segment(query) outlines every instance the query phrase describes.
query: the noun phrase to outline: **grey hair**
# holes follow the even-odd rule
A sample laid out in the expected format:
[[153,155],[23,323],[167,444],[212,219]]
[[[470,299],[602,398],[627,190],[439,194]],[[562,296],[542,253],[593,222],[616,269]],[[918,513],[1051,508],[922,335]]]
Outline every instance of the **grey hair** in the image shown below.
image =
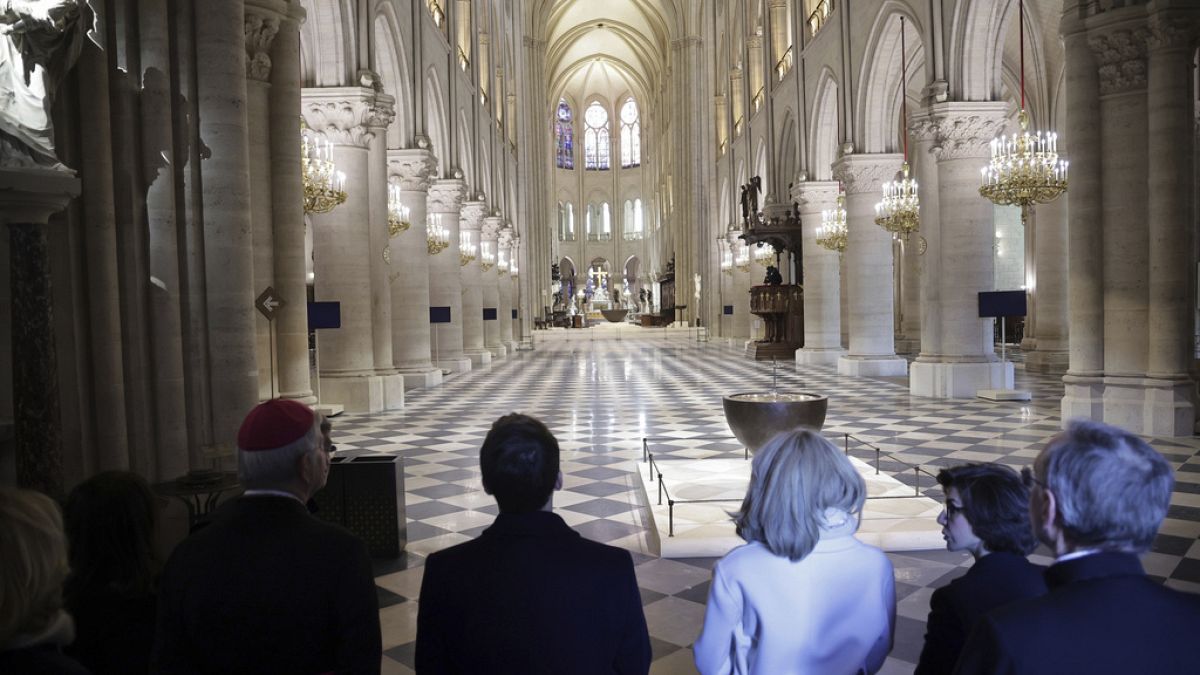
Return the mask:
[[853,516],[861,512],[866,495],[865,483],[848,459],[831,443],[816,432],[807,428],[778,434],[758,451],[753,460],[750,484],[736,520],[738,535],[748,542],[759,541],[774,554],[795,561],[802,559],[811,552],[819,540],[826,509],[836,508]]
[[1056,501],[1059,523],[1065,539],[1077,546],[1133,552],[1148,551],[1169,507],[1174,481],[1172,469],[1166,460],[1143,440],[1120,428],[1088,420],[1073,420],[1063,433],[1051,441],[1037,461],[1037,466]]
[[291,484],[299,477],[298,460],[313,451],[323,450],[320,428],[321,417],[314,414],[314,423],[305,435],[293,442],[276,449],[247,452],[239,448],[238,457],[238,475],[241,483],[251,489],[262,489],[281,488]]

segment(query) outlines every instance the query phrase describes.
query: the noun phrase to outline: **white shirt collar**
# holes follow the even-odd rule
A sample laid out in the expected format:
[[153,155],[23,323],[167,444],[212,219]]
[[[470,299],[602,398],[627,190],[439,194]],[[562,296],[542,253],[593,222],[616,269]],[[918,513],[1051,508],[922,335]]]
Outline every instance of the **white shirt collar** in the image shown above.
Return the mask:
[[1057,557],[1056,562],[1060,563],[1094,554],[1099,553],[1100,549],[1082,549],[1069,552]]

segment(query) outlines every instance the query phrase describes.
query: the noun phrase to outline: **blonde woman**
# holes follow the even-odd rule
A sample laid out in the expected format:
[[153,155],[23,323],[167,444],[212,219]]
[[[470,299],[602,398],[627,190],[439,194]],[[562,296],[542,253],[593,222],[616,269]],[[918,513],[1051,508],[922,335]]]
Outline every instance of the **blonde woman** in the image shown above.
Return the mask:
[[0,593],[0,673],[58,673],[69,675],[88,672],[76,662],[63,655],[60,649],[74,638],[72,619],[62,610],[62,587],[68,573],[67,550],[61,515],[56,504],[47,496],[28,490],[0,488]]
[[775,436],[753,459],[751,480],[737,520],[737,532],[747,543],[730,552],[716,564],[708,600],[703,630],[694,647],[695,662],[701,674],[736,673],[836,675],[878,671],[891,648],[895,615],[893,567],[883,552],[854,538],[866,491],[864,481],[844,454],[814,431],[798,430]]

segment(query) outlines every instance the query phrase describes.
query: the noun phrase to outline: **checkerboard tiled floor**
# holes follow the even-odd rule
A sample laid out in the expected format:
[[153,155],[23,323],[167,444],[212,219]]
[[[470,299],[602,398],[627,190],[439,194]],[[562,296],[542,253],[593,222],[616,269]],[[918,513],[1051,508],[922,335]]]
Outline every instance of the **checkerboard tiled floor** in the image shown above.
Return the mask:
[[[722,394],[768,388],[772,380],[771,365],[746,361],[737,348],[716,340],[703,344],[682,335],[623,333],[620,340],[590,331],[569,331],[476,371],[455,376],[433,389],[407,392],[407,408],[387,415],[345,415],[335,419],[335,438],[340,454],[387,453],[405,457],[409,548],[400,560],[377,562],[377,577],[385,653],[385,672],[411,673],[422,562],[429,553],[475,536],[494,519],[496,504],[481,491],[476,452],[493,419],[515,410],[542,418],[557,436],[563,449],[564,490],[555,496],[555,510],[584,536],[632,550],[654,649],[653,673],[692,673],[690,647],[701,626],[713,559],[661,560],[633,469],[645,437],[652,438],[657,452],[690,457],[739,457],[743,453],[726,428],[720,404]],[[970,461],[998,461],[1025,466],[1059,426],[1060,379],[1017,371],[1017,385],[1034,393],[1032,402],[943,401],[909,396],[904,378],[880,380],[838,376],[835,367],[778,367],[779,387],[788,390],[814,390],[831,396],[825,433],[843,443],[849,433],[852,454],[872,462],[874,445],[887,452],[880,464],[938,500],[941,492],[901,462],[935,468]],[[1185,590],[1200,592],[1200,438],[1150,439],[1178,470],[1172,509],[1153,550],[1143,562],[1155,578]],[[899,604],[895,645],[884,672],[910,673],[920,651],[930,593],[969,567],[970,556],[931,551],[893,555]]]

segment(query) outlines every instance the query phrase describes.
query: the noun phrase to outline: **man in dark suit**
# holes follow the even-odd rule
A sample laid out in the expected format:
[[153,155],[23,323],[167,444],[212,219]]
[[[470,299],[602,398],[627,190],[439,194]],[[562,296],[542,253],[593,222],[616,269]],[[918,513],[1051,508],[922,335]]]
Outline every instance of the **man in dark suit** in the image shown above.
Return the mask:
[[1170,504],[1173,482],[1172,467],[1140,438],[1120,429],[1095,422],[1074,421],[1040,453],[1032,469],[1021,472],[1031,488],[1030,514],[1037,537],[1054,549],[1058,561],[1045,572],[1049,592],[1043,597],[1013,603],[985,615],[976,625],[958,663],[956,673],[1166,673],[1195,672],[1197,661],[1192,645],[1200,625],[1200,597],[1172,590],[1147,578],[1137,555],[1149,549]]
[[246,488],[245,494],[223,507],[210,524],[179,544],[167,563],[160,583],[157,638],[153,658],[155,673],[380,673],[381,639],[376,591],[366,544],[343,529],[313,518],[304,503],[325,484],[330,463],[317,414],[296,401],[270,400],[249,412],[238,434],[239,478]]
[[914,675],[945,675],[952,672],[971,628],[984,613],[1013,601],[1043,595],[1046,591],[1042,567],[1030,563],[1026,558],[1038,544],[1029,523],[1028,508],[1029,492],[1015,470],[1001,464],[969,464],[940,470],[936,479],[945,492],[944,509],[938,518],[948,550],[970,552],[975,559],[973,566],[962,576],[935,590],[931,598],[924,646]]
[[562,487],[558,442],[541,421],[514,413],[496,421],[481,447],[480,460],[484,490],[496,498],[500,511],[493,524],[476,539],[430,555],[425,564],[419,602],[416,659],[417,673],[575,673],[647,673],[652,655],[631,557],[628,551],[585,540],[552,511],[552,492]]

